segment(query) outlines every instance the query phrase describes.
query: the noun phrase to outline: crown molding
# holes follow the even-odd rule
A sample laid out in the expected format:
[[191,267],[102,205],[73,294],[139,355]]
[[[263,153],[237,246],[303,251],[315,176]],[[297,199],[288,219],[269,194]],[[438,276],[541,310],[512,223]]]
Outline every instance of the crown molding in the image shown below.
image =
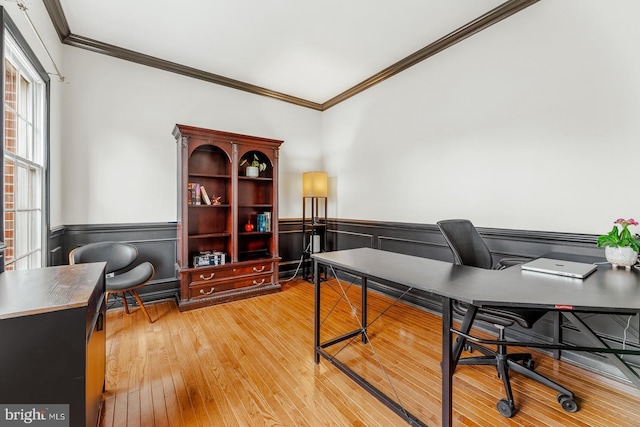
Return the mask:
[[44,5],[54,26],[59,37],[61,42],[64,42],[65,38],[71,35],[71,31],[61,6],[59,0],[43,0]]
[[174,73],[243,91],[272,98],[317,110],[321,110],[321,104],[320,104],[254,85],[183,65],[105,43],[85,37],[80,36],[73,34],[69,34],[62,42],[68,45],[81,48],[95,52]]
[[324,111],[421,62],[457,43],[518,12],[541,0],[509,0],[481,16],[412,54],[347,90],[321,104],[226,77],[123,48],[78,35],[72,34],[59,0],[44,0],[46,9],[62,43],[106,55],[220,85],[254,94],[268,97],[319,111]]

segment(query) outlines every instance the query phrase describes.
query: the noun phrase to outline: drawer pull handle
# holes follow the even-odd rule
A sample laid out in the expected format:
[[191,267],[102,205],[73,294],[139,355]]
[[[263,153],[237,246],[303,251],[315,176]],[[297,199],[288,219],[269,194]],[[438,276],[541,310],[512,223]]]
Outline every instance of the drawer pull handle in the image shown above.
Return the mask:
[[212,273],[207,277],[206,277],[202,274],[200,275],[200,279],[205,280],[209,280],[213,279],[213,278],[215,274],[216,273]]
[[213,293],[215,289],[215,287],[211,287],[211,289],[207,292],[204,291],[204,289],[200,289],[200,294],[205,295],[209,295]]
[[255,280],[253,280],[253,284],[256,285],[260,285],[264,283],[265,283],[265,279],[263,279],[259,282],[258,282]]
[[261,272],[265,270],[265,266],[264,265],[262,266],[258,269],[257,267],[253,267],[253,271],[256,272]]

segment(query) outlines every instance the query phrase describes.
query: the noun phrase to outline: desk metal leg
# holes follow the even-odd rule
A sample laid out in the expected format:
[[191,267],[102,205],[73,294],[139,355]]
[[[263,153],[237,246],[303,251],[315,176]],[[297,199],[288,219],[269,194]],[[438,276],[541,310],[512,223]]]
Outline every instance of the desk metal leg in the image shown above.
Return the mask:
[[367,344],[367,329],[368,321],[367,314],[368,310],[367,285],[368,285],[366,275],[362,279],[362,284],[361,288],[362,294],[361,300],[362,322],[362,335],[361,339],[363,344]]
[[321,280],[320,282],[319,272],[318,261],[314,259],[313,264],[314,290],[314,361],[316,365],[320,362],[320,294],[321,296],[320,288]]
[[[581,319],[571,312],[563,311],[562,314],[585,336],[598,347],[609,349],[610,347],[597,336]],[[631,382],[634,385],[638,388],[640,388],[640,376],[623,360],[622,360],[618,354],[608,352],[604,353],[608,360],[622,372]]]
[[[562,316],[560,312],[552,312],[553,322],[553,326],[554,344],[558,344],[562,343]],[[561,349],[554,349],[553,354],[554,358],[558,360],[561,358]]]
[[452,427],[452,381],[453,371],[452,334],[451,330],[453,325],[452,302],[451,298],[443,297],[442,300],[443,305],[442,326],[442,416],[442,426]]

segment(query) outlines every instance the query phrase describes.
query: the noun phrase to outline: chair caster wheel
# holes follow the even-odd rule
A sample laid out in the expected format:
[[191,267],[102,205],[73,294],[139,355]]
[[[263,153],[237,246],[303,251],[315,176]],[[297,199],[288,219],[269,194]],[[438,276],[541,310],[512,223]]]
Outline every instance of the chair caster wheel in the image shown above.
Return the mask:
[[497,408],[500,414],[508,418],[510,418],[514,415],[515,411],[515,409],[513,405],[506,399],[501,399],[497,404]]
[[560,404],[565,411],[570,412],[572,413],[577,411],[578,407],[574,399],[567,395],[563,394],[558,394],[557,399]]
[[528,369],[530,370],[534,370],[535,368],[535,362],[533,359],[529,359],[525,361],[523,361],[523,366]]

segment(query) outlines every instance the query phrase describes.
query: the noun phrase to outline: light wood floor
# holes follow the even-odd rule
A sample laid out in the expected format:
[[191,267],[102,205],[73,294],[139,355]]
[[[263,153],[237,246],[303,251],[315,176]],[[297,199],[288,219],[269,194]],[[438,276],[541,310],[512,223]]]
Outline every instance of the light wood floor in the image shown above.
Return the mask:
[[[107,372],[101,423],[102,427],[150,426],[407,426],[406,422],[324,360],[317,366],[313,361],[313,285],[296,279],[284,285],[281,293],[180,313],[172,301],[147,306],[156,323],[150,324],[138,309],[128,316],[121,309],[107,313]],[[568,414],[557,404],[555,392],[514,373],[512,380],[518,412],[511,420],[500,416],[494,405],[504,394],[494,368],[459,366],[454,379],[454,425],[471,426],[640,426],[640,393],[635,388],[594,374],[544,355],[536,355],[536,369],[562,383],[576,393],[580,411]],[[369,330],[373,346],[364,346],[357,340],[338,352],[337,358],[354,368],[386,393],[397,397],[408,410],[430,426],[440,426],[440,369],[441,321],[439,317],[401,303],[393,306]],[[331,302],[338,300],[336,282],[323,289],[323,317],[332,312],[323,326],[328,333],[322,339],[354,329],[359,312],[353,312],[343,299],[333,311]],[[370,321],[390,302],[385,296],[370,296]],[[353,288],[348,295],[357,303],[359,290]]]

